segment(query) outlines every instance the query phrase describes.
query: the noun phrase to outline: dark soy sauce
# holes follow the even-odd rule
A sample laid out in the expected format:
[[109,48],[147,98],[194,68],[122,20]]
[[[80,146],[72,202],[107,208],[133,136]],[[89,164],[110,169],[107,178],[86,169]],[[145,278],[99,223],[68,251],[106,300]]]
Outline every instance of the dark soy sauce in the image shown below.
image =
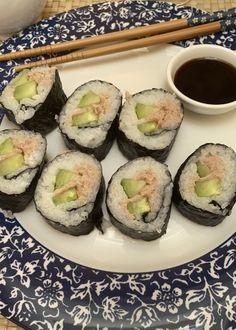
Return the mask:
[[186,96],[197,101],[209,104],[222,104],[231,102],[236,100],[236,69],[234,66],[219,60],[212,58],[200,58],[191,60],[182,65],[177,71],[174,78],[175,86]]

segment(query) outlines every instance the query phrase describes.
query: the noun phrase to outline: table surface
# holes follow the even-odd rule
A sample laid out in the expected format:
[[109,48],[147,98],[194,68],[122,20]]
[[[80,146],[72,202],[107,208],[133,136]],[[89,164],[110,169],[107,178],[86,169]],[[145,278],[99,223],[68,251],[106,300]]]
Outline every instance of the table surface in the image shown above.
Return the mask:
[[[89,4],[99,3],[105,1],[99,0],[48,0],[43,12],[39,19],[48,17],[64,11],[67,11],[73,8],[85,6]],[[236,7],[236,0],[186,0],[188,1],[180,0],[179,1],[169,0],[175,3],[182,4],[186,4],[209,11],[224,10],[229,8]],[[0,330],[23,330],[2,316],[0,314]],[[113,1],[115,0],[110,0]]]
[[[94,3],[102,2],[102,0],[48,0],[45,9],[43,13],[43,17],[47,17],[56,13],[71,9],[72,8],[84,6],[89,4]],[[234,7],[236,7],[236,0],[186,0],[188,1],[182,0],[174,0],[171,2],[182,4],[189,4],[194,7],[197,7],[203,9],[207,11],[213,11],[226,9]],[[113,1],[115,0],[110,0]]]

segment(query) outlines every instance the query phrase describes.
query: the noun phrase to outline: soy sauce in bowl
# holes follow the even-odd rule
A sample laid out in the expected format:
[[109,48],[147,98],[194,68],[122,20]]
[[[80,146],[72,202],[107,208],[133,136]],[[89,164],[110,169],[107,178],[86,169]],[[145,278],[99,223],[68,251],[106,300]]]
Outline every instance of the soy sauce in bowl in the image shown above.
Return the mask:
[[236,101],[236,67],[230,64],[214,58],[195,58],[197,59],[190,60],[183,64],[176,72],[174,78],[174,83],[178,90],[191,99],[207,104],[223,104]]

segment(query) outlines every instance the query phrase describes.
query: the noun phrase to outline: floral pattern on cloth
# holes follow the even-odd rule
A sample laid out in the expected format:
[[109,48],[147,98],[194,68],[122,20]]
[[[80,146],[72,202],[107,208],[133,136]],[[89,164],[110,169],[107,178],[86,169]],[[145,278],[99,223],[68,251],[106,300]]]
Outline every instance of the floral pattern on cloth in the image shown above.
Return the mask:
[[[15,218],[3,211],[0,215],[0,313],[22,325],[25,329],[42,330],[54,330],[87,329],[96,330],[123,329],[187,330],[234,330],[236,326],[236,234],[215,250],[199,259],[177,267],[161,271],[142,273],[119,273],[107,272],[81,266],[65,259],[48,250],[32,238],[21,226]],[[161,1],[136,1],[126,0],[122,2],[97,4],[69,11],[42,21],[5,41],[0,47],[2,53],[53,44],[60,41],[72,40],[140,26],[177,18],[188,17],[201,14],[200,10]],[[216,44],[236,50],[236,30],[216,34],[176,43],[184,47],[194,44],[205,43]],[[27,63],[28,58],[0,64],[0,91],[14,75],[14,66],[18,63]],[[34,60],[43,59],[38,57]]]
[[87,329],[134,329],[177,330],[206,329],[234,330],[236,322],[236,271],[235,267],[236,251],[236,237],[234,236],[216,250],[196,260],[181,266],[157,272],[137,273],[116,273],[97,270],[81,266],[67,260],[49,251],[34,240],[22,228],[14,218],[8,218],[6,214],[2,213],[0,219],[0,311],[7,317],[21,323],[25,327],[38,330]]

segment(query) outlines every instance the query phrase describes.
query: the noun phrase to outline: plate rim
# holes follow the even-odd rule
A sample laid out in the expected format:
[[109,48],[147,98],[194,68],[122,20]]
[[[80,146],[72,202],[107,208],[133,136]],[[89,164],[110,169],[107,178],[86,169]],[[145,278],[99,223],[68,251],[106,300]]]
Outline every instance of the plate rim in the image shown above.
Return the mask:
[[[39,246],[43,246],[43,248],[49,252],[57,257],[57,258],[65,260],[69,264],[74,264],[84,269],[84,271],[95,272],[100,273],[121,275],[128,276],[136,275],[139,277],[143,274],[155,274],[158,278],[157,274],[167,273],[171,271],[176,271],[181,268],[187,267],[188,265],[193,264],[202,259],[207,259],[210,255],[215,254],[219,250],[231,242],[232,243],[232,247],[236,246],[236,238],[235,233],[221,244],[211,251],[199,257],[194,259],[190,262],[187,262],[177,266],[161,270],[156,271],[142,272],[127,272],[129,273],[107,271],[99,270],[89,267],[77,264],[61,256],[56,253],[51,251],[45,246],[32,237],[31,234],[26,231],[21,224],[17,222],[18,226],[20,226],[26,235],[32,238]],[[66,12],[59,14],[43,20],[34,25],[32,28],[39,26],[41,24],[51,20],[56,17],[58,17],[66,14]],[[99,4],[91,5],[70,10],[69,13],[72,13],[77,11],[84,10],[89,7],[95,8],[103,4]],[[23,325],[25,329],[26,328],[30,329],[26,324],[20,323],[17,319],[14,314],[10,319],[21,326]],[[19,36],[24,34],[27,29],[26,30],[7,40],[5,42],[1,47],[3,48],[7,43],[15,38],[17,39]],[[131,1],[123,0],[125,1],[106,3],[104,4],[112,4],[116,3],[120,4],[125,3],[130,3]],[[165,3],[176,7],[176,4],[172,4],[171,2],[158,1],[161,3]],[[133,3],[146,3],[149,1],[133,1]],[[8,317],[7,312],[6,315],[0,307],[0,311],[4,316]],[[185,8],[192,8],[190,7],[185,5]],[[111,299],[110,303],[113,301]],[[137,288],[138,293],[140,293],[138,290]],[[165,281],[162,282],[165,283]]]

